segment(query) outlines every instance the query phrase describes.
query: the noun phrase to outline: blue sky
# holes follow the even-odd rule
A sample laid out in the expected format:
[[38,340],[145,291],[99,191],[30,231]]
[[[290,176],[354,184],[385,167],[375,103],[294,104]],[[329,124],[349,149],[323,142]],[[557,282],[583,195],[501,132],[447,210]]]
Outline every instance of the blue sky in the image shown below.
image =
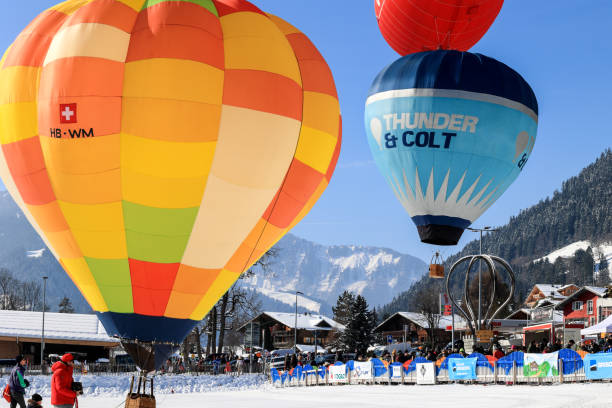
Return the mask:
[[[514,215],[561,188],[562,181],[574,175],[597,158],[604,149],[612,146],[612,136],[604,122],[612,115],[612,47],[609,30],[612,2],[608,0],[557,0],[553,1],[507,0],[486,36],[470,50],[496,58],[516,70],[530,83],[538,98],[540,114],[537,141],[531,157],[522,174],[506,192],[474,225],[503,225]],[[333,72],[338,90],[343,117],[343,145],[337,169],[329,187],[312,211],[293,231],[296,235],[324,244],[350,244],[388,247],[429,260],[436,247],[420,243],[415,227],[376,168],[367,144],[363,123],[364,104],[370,84],[380,70],[399,57],[386,43],[379,32],[373,10],[374,0],[252,0],[263,10],[284,18],[308,35],[325,57]],[[0,18],[0,48],[5,49],[25,26],[40,12],[58,2],[50,0],[22,0],[4,5]],[[450,256],[476,235],[467,231],[457,247],[444,247],[443,253]]]

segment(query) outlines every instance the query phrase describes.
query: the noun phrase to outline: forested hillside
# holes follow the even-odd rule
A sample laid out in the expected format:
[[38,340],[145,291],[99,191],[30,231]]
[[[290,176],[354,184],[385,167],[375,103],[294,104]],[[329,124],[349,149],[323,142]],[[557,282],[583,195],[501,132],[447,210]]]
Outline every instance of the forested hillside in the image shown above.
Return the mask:
[[[547,261],[532,262],[557,249],[577,241],[590,241],[593,246],[612,240],[612,151],[608,148],[595,162],[582,170],[580,174],[564,182],[561,189],[532,207],[522,210],[505,225],[483,237],[484,252],[502,257],[510,262],[517,276],[515,306],[523,301],[528,290],[536,283],[560,283],[573,282],[579,284],[609,284],[608,270],[604,272],[605,260],[601,266],[602,272],[593,276],[594,262],[599,264],[598,254],[594,257],[591,249],[577,251],[572,258],[557,258],[553,264]],[[380,316],[386,316],[398,310],[414,310],[419,293],[426,291],[443,291],[442,280],[435,280],[425,276],[406,291],[395,297],[392,302],[381,309]],[[473,240],[462,251],[448,258],[446,262],[447,269],[461,256],[479,253],[479,240]],[[457,288],[460,282],[454,281],[452,287]]]

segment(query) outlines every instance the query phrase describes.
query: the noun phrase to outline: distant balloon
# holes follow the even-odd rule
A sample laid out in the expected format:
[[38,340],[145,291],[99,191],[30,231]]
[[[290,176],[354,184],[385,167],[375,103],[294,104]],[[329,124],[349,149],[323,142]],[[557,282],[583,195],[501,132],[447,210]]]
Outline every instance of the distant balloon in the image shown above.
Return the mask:
[[243,272],[307,214],[328,185],[340,152],[341,122],[339,104],[331,71],[314,45],[297,28],[243,0],[69,0],[42,13],[17,38],[0,63],[0,173],[7,188],[102,321],[109,334],[140,342],[180,343]]
[[503,4],[502,0],[375,0],[375,12],[382,35],[392,48],[401,55],[430,50],[447,49],[466,51],[479,41],[489,28],[497,16]]
[[527,82],[516,72],[502,63],[483,55],[454,51],[432,51],[408,55],[387,66],[376,78],[370,90],[365,109],[365,125],[371,151],[380,170],[417,226],[421,241],[438,245],[453,245],[457,243],[463,231],[496,201],[521,172],[531,153],[536,139],[538,107],[536,97]]

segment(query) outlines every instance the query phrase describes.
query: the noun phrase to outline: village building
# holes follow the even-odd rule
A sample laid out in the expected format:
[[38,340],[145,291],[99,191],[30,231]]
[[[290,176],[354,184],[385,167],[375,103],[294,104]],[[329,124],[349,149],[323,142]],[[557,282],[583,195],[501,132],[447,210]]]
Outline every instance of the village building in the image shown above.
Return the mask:
[[612,299],[604,298],[606,292],[606,288],[590,286],[584,286],[556,306],[557,309],[563,311],[564,322],[567,324],[579,324],[586,328],[594,325],[602,321],[612,313]]
[[[412,343],[426,343],[429,339],[429,324],[423,314],[412,312],[396,312],[380,324],[374,329],[375,333],[381,333],[386,343],[401,343],[405,341]],[[450,342],[452,337],[452,316],[440,315],[438,323],[434,330],[435,342],[442,343]],[[466,332],[467,326],[464,319],[455,314],[455,332]]]
[[573,284],[560,285],[554,284],[535,284],[526,299],[525,304],[528,308],[533,308],[541,306],[545,304],[557,304],[565,299],[572,294],[579,290],[579,287]]

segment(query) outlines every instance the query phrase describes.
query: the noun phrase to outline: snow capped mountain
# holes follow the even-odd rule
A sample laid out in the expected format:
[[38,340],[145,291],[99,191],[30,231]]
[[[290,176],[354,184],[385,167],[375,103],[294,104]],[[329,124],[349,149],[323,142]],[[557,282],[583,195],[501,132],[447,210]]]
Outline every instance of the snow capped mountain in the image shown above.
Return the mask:
[[256,291],[263,297],[267,297],[291,307],[295,307],[295,290],[303,292],[305,296],[298,296],[298,307],[320,313],[329,313],[331,305],[335,304],[338,295],[347,290],[360,294],[365,297],[371,306],[377,306],[388,302],[397,294],[407,289],[427,271],[427,265],[420,259],[385,248],[356,246],[324,246],[295,236],[288,233],[277,245],[277,256],[273,259],[268,273],[259,272],[254,276],[244,280],[243,285]]

